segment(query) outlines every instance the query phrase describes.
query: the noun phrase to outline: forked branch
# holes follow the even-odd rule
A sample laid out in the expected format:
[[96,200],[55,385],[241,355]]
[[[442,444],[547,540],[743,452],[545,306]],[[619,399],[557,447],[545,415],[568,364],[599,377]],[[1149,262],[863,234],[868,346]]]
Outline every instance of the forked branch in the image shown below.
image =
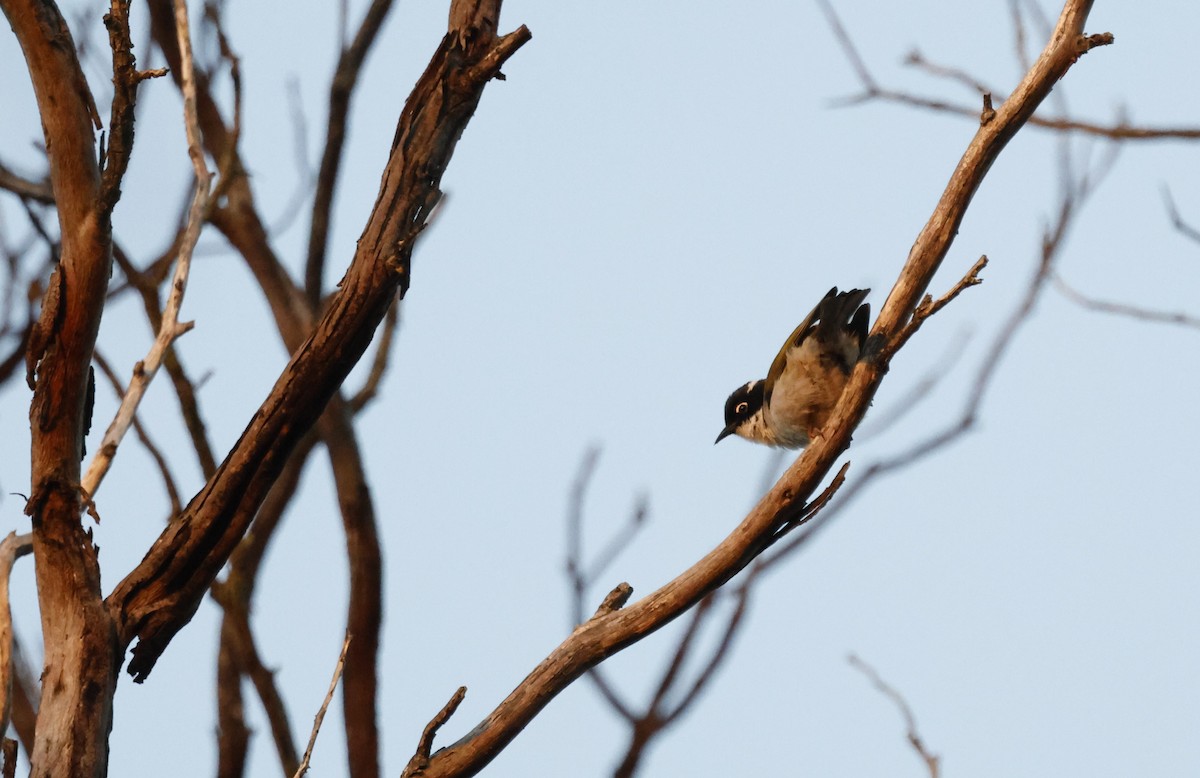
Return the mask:
[[141,564],[118,585],[106,601],[117,623],[120,645],[139,639],[128,668],[137,681],[145,678],[175,633],[190,620],[206,590],[247,528],[294,446],[317,421],[328,402],[364,352],[397,292],[407,289],[412,246],[438,196],[438,185],[457,143],[477,105],[491,69],[474,79],[468,77],[480,62],[492,62],[498,51],[510,54],[531,36],[525,27],[501,38],[493,33],[500,3],[495,1],[481,4],[490,23],[476,28],[451,28],[412,92],[399,119],[395,142],[383,174],[379,196],[340,288],[305,341],[301,343],[272,390],[216,473],[154,544]]

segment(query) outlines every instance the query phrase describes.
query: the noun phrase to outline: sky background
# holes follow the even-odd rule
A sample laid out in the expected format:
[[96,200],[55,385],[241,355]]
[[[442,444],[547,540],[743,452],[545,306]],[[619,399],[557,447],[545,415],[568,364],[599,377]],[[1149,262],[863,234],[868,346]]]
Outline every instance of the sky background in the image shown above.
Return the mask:
[[[640,494],[648,498],[650,522],[590,595],[588,611],[620,580],[648,594],[718,544],[757,499],[771,451],[736,439],[713,446],[729,391],[764,374],[781,342],[829,287],[869,287],[876,312],[972,134],[975,121],[878,103],[832,107],[861,88],[815,3],[555,2],[507,1],[500,30],[527,23],[534,35],[488,88],[442,183],[449,202],[419,247],[383,392],[358,423],[384,544],[386,596],[379,707],[384,775],[399,774],[426,723],[460,684],[469,694],[436,743],[446,745],[470,731],[572,628],[563,566],[568,491],[587,448],[603,448],[586,504],[586,544],[595,552],[626,520]],[[1014,341],[988,391],[976,429],[949,448],[871,486],[814,542],[760,582],[732,656],[702,701],[651,749],[642,775],[923,775],[896,708],[845,660],[853,651],[904,694],[947,776],[1200,775],[1199,487],[1195,476],[1199,332],[1084,311],[1050,288]],[[940,294],[986,253],[985,280],[929,322],[897,358],[852,446],[850,479],[955,420],[997,331],[1023,294],[1059,198],[1059,137],[1028,127],[1007,148],[984,183],[931,290]],[[336,4],[229,3],[224,19],[245,80],[242,152],[279,255],[300,273],[309,205],[289,223],[289,207],[318,159],[337,41]],[[1168,186],[1185,217],[1200,225],[1199,147],[1165,142],[1129,144],[1076,221],[1057,268],[1082,293],[1165,311],[1196,311],[1200,248],[1171,228],[1161,193]],[[344,543],[324,457],[318,454],[267,559],[255,603],[255,631],[289,705],[297,741],[304,742],[340,648],[346,595]],[[1192,95],[1200,5],[1163,0],[1145,4],[1097,2],[1087,32],[1114,32],[1117,44],[1086,55],[1055,91],[1081,119],[1200,126]],[[182,316],[198,323],[179,345],[219,452],[233,444],[287,359],[246,268],[212,233],[202,240]],[[902,65],[912,48],[1007,93],[1020,77],[1008,4],[917,2],[898,4],[838,3],[838,14],[882,84],[977,106],[977,93]],[[141,686],[120,680],[111,745],[112,775],[214,774],[216,607],[207,601]],[[372,205],[402,102],[445,31],[446,3],[397,4],[355,94],[326,282],[340,277]],[[178,93],[168,80],[143,84],[135,153],[114,222],[121,242],[142,263],[165,245],[188,189]],[[609,775],[628,733],[583,680],[555,700],[486,771],[489,776]],[[96,529],[106,593],[137,563],[161,528],[167,505],[151,461],[131,438],[96,498],[104,522]],[[0,35],[0,160],[36,175],[41,134],[18,46]],[[29,530],[17,492],[28,489],[28,389],[12,380],[0,396],[0,515],[5,529]],[[202,484],[167,381],[156,381],[141,411],[188,496]],[[607,662],[608,674],[636,707],[647,698],[679,633],[676,624]],[[99,348],[126,376],[151,343],[140,305],[129,298],[106,311]],[[109,89],[99,5],[66,6],[76,37],[94,46],[87,73],[105,118]],[[17,627],[38,664],[32,565],[22,561],[13,576]],[[313,775],[345,772],[337,701],[315,750]],[[264,718],[252,695],[246,713],[257,732],[249,776],[278,773]],[[900,421],[881,430],[878,423],[931,373],[944,376]],[[1108,153],[1104,143],[1077,139],[1070,148],[1079,169]],[[98,394],[93,449],[116,406],[106,386]],[[0,209],[6,234],[24,222],[8,199]],[[132,38],[146,40],[145,10],[135,3]],[[297,104],[308,121],[298,140],[292,117]]]

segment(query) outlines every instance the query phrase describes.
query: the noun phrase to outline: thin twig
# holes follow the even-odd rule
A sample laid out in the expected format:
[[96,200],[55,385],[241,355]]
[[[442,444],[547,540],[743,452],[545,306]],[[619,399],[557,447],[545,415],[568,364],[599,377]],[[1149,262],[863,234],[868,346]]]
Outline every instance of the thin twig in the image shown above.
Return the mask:
[[904,58],[904,64],[920,69],[933,76],[958,82],[976,95],[990,93],[994,91],[966,72],[960,69],[936,63],[926,59],[919,50],[914,49]]
[[649,502],[646,494],[635,496],[635,503],[625,524],[608,541],[596,555],[584,578],[586,582],[595,582],[632,543],[635,536],[646,525],[649,514]]
[[952,288],[935,301],[927,294],[916,307],[909,321],[889,346],[886,353],[893,354],[907,342],[926,320],[934,315],[952,301],[967,288],[981,284],[983,280],[979,275],[988,263],[988,258],[984,254]]
[[[842,487],[845,482],[847,473],[851,463],[847,460],[826,488],[814,500],[807,504],[798,518],[785,524],[767,542],[768,547],[778,542],[795,530],[815,520],[824,513],[825,522],[837,511],[840,505],[828,512],[825,510],[832,498]],[[761,556],[751,573],[756,576],[779,564],[781,560],[789,556],[815,536],[815,526],[807,531],[795,537],[768,555]]]
[[620,554],[628,548],[637,532],[645,525],[649,511],[647,498],[643,495],[638,497],[627,521],[608,541],[590,565],[585,563],[582,542],[583,505],[587,489],[594,474],[600,453],[598,447],[592,447],[585,452],[577,475],[570,492],[567,517],[567,550],[565,568],[573,593],[572,625],[577,625],[583,621],[584,605],[587,589],[597,581]]
[[929,396],[932,391],[950,374],[961,358],[970,339],[970,331],[961,331],[949,345],[941,358],[932,363],[923,376],[914,384],[905,390],[902,396],[889,407],[877,410],[860,427],[856,434],[856,440],[876,438],[904,418],[908,413]]
[[[693,706],[727,657],[742,623],[748,604],[751,588],[759,570],[755,565],[732,595],[722,590],[714,591],[704,598],[693,611],[693,615],[651,700],[640,714],[630,714],[625,718],[630,727],[630,739],[624,755],[613,774],[615,778],[631,778],[636,775],[640,764],[652,741],[676,722],[680,716]],[[667,699],[681,683],[680,675],[695,638],[703,625],[716,612],[714,606],[722,596],[734,596],[737,604],[725,622],[720,641],[677,702],[669,707]]]
[[[830,26],[850,65],[857,75],[862,85],[861,93],[832,101],[835,106],[857,105],[873,100],[878,100],[965,117],[977,121],[980,112],[975,106],[958,104],[883,87],[875,79],[827,0],[817,0],[829,22]],[[1088,134],[1115,140],[1131,141],[1140,140],[1200,140],[1200,127],[1164,127],[1136,126],[1120,121],[1108,125],[1071,119],[1065,116],[1045,117],[1034,115],[1027,120],[1028,125],[1054,131]],[[948,74],[961,81],[960,71],[942,66],[929,66],[930,71]],[[998,91],[992,92],[997,103],[1003,102],[1006,98]],[[1106,41],[1094,41],[1091,45],[1105,45]]]
[[[305,290],[311,305],[316,308],[321,298],[323,277],[334,194],[341,164],[350,104],[354,89],[358,85],[360,70],[393,4],[393,0],[372,0],[352,42],[341,50],[337,67],[330,88],[326,135],[314,198],[305,271]],[[340,36],[339,44],[344,45],[345,38]]]
[[[586,572],[582,542],[584,506],[587,491],[598,463],[600,452],[599,447],[593,446],[585,451],[570,491],[567,513],[567,545],[565,570],[571,589],[571,626],[583,625],[587,591],[621,550],[628,547],[637,531],[644,524],[645,512],[644,505],[637,505],[629,520],[620,531],[609,540],[600,556],[604,563],[594,562]],[[617,715],[632,725],[638,719],[632,708],[619,694],[600,668],[593,668],[587,675],[601,696]],[[627,584],[622,584],[610,592],[592,617],[606,615],[624,604],[633,591]]]
[[[695,677],[688,692],[681,698],[672,710],[664,715],[664,722],[668,724],[673,722],[690,707],[715,675],[717,670],[726,658],[745,616],[749,601],[750,589],[749,580],[736,589],[734,593],[736,604],[726,623],[720,642],[709,658],[703,669]],[[748,578],[755,577],[754,568]]]
[[1057,290],[1067,299],[1085,309],[1105,313],[1119,315],[1147,322],[1173,324],[1200,329],[1200,318],[1181,312],[1163,312],[1118,302],[1100,300],[1086,296],[1069,285],[1056,273],[1052,273],[1051,278]]
[[307,121],[298,78],[294,77],[288,79],[287,92],[293,139],[294,152],[297,181],[294,189],[268,229],[268,233],[273,237],[278,237],[290,230],[302,211],[305,203],[310,195],[316,174],[307,158],[308,140]]
[[1023,73],[1030,68],[1031,62],[1027,46],[1027,38],[1024,20],[1020,7],[1020,0],[1010,0],[1009,5],[1010,14],[1012,22],[1014,39],[1014,54]]
[[212,176],[207,167],[203,150],[196,104],[196,85],[186,1],[173,0],[176,30],[181,54],[185,125],[189,152],[196,180],[186,228],[182,239],[175,271],[159,331],[145,359],[136,365],[128,389],[93,458],[82,481],[83,491],[94,499],[98,487],[111,465],[117,449],[133,421],[136,410],[162,362],[166,351],[174,341],[193,327],[193,322],[181,323],[178,318],[190,269],[191,258],[201,230],[209,203]]
[[[182,505],[178,488],[170,471],[168,463],[158,447],[154,443],[135,413],[132,419],[132,425],[140,441],[155,462],[160,472],[171,507],[170,516],[175,516],[180,512]],[[126,392],[119,378],[109,363],[97,349],[93,354],[93,361],[108,380],[119,400],[123,400]]]
[[864,674],[879,691],[895,703],[905,721],[907,739],[917,753],[924,762],[929,772],[930,778],[938,778],[940,771],[940,757],[930,752],[919,735],[914,714],[904,698],[898,691],[884,681],[877,671],[856,655],[852,654],[846,659],[850,665]]
[[1190,239],[1195,242],[1200,243],[1200,230],[1185,221],[1180,214],[1177,208],[1169,189],[1164,187],[1164,197],[1172,224],[1175,229]]
[[328,707],[331,702],[344,668],[347,653],[353,637],[347,633],[344,641],[327,693],[315,717],[312,731],[306,748],[299,766],[292,778],[302,778],[308,771],[312,754],[318,734]]

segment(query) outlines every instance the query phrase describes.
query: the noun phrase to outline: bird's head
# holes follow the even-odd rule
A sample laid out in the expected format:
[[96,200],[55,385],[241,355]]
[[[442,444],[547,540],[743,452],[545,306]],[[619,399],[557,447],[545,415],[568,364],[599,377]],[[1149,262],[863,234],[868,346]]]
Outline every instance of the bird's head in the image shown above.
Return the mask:
[[743,385],[732,393],[725,404],[725,417],[726,425],[714,443],[718,443],[724,438],[734,434],[749,440],[770,445],[773,441],[764,416],[764,394],[765,380],[756,380]]

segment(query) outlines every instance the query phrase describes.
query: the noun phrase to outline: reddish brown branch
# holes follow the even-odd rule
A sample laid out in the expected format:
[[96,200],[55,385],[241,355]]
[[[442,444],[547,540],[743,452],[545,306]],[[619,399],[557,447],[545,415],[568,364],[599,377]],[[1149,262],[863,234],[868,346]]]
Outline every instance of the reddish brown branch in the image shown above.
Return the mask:
[[332,203],[341,163],[351,97],[364,61],[393,4],[393,0],[373,0],[350,46],[342,50],[330,87],[326,137],[315,190],[305,272],[305,290],[311,306],[316,310],[321,300]]
[[[299,762],[286,707],[275,683],[272,671],[265,666],[259,654],[249,622],[249,616],[240,603],[228,600],[223,595],[216,597],[225,611],[221,629],[222,650],[227,651],[237,670],[237,682],[244,676],[250,679],[262,703],[284,775],[289,776],[296,772]],[[220,765],[223,772],[235,774],[234,768],[244,768],[244,763],[236,760],[239,750],[244,761],[244,741],[241,750],[226,742],[222,742]],[[234,737],[238,743],[246,732],[244,726],[240,729],[230,726],[229,711],[224,709],[219,717],[222,737]],[[214,596],[225,590],[214,587]]]
[[243,775],[249,733],[244,720],[241,681],[243,676],[250,677],[265,710],[284,774],[290,776],[298,765],[297,753],[285,706],[271,674],[257,671],[263,664],[253,644],[253,636],[248,626],[248,616],[262,558],[298,486],[307,461],[316,443],[316,436],[310,433],[297,446],[257,514],[250,528],[230,557],[229,572],[224,581],[214,583],[212,587],[213,598],[224,608],[218,658],[218,724],[219,776],[231,778]]

